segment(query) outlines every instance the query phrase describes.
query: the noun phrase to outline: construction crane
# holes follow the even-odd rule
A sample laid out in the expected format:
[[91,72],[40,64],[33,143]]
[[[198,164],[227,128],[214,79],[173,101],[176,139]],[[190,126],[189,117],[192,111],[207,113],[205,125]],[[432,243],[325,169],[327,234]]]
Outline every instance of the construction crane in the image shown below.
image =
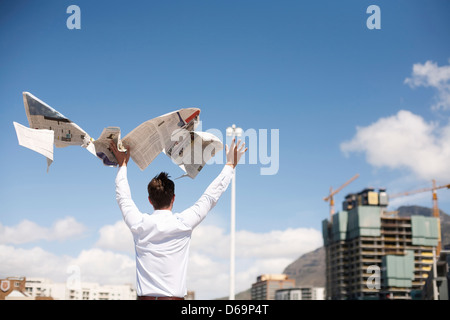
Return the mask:
[[440,219],[440,215],[439,211],[437,194],[437,190],[445,188],[450,189],[450,184],[438,186],[436,186],[436,182],[433,178],[432,183],[432,187],[430,188],[426,188],[410,191],[398,193],[391,195],[389,195],[389,199],[392,199],[397,197],[406,196],[419,193],[424,192],[432,191],[433,211],[433,217],[436,217],[438,220],[438,245],[436,249],[437,256],[439,256],[441,248],[441,240]]
[[330,188],[330,192],[328,196],[323,198],[324,201],[327,202],[329,201],[330,209],[330,221],[332,217],[332,216],[335,212],[334,207],[334,199],[333,197],[345,187],[360,176],[357,174],[354,176],[338,188],[335,190],[334,191],[332,185]]

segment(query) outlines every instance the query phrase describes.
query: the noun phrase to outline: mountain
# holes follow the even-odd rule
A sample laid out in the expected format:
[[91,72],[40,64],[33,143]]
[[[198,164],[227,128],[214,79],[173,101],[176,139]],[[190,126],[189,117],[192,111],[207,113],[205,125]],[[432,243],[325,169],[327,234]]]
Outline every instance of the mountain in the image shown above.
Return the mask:
[[325,265],[326,267],[325,258],[325,247],[321,247],[313,251],[305,254],[301,256],[296,260],[290,264],[284,269],[283,273],[296,280],[296,286],[306,286],[325,287]]

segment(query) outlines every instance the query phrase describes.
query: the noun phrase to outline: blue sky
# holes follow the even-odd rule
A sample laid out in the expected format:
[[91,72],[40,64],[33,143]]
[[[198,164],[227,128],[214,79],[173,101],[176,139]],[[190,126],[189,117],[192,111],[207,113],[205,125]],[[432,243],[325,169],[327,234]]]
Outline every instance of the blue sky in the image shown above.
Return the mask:
[[[360,177],[335,197],[337,210],[347,192],[357,192],[368,186],[385,187],[392,193],[431,186],[432,177],[440,184],[450,183],[449,162],[449,124],[450,60],[450,4],[445,1],[328,1],[117,1],[3,1],[0,5],[0,116],[3,182],[1,186],[0,237],[3,250],[20,258],[0,272],[0,276],[8,276],[14,271],[29,276],[49,276],[49,268],[25,268],[32,260],[43,265],[47,254],[52,261],[90,265],[89,260],[80,260],[88,253],[117,254],[127,262],[132,261],[133,254],[105,244],[103,236],[122,219],[113,195],[116,169],[103,166],[99,160],[77,146],[55,150],[54,161],[47,174],[45,158],[18,145],[12,121],[28,125],[21,95],[24,90],[30,92],[75,122],[96,139],[105,126],[120,126],[123,136],[145,120],[185,107],[201,108],[202,130],[217,129],[223,131],[233,123],[245,130],[279,130],[278,171],[273,175],[260,175],[261,163],[240,165],[237,172],[237,231],[250,243],[256,239],[282,238],[293,229],[292,251],[283,256],[262,256],[255,251],[241,255],[237,265],[237,289],[247,289],[259,273],[281,272],[289,261],[320,245],[321,221],[328,217],[328,205],[322,200],[332,185],[335,189],[358,172]],[[201,240],[211,231],[226,238],[229,232],[230,190],[228,190],[204,224],[192,249],[191,282],[199,297],[210,298],[226,295],[227,255],[214,256]],[[143,172],[134,163],[130,164],[129,177],[134,199],[143,212],[151,210],[146,199],[146,185],[153,176],[164,169],[176,178],[183,173],[164,155],[160,156]],[[212,163],[194,180],[187,178],[176,181],[176,200],[174,210],[179,211],[192,204],[220,171],[221,165]],[[195,268],[215,266],[222,287],[212,291],[196,280]],[[81,30],[68,30],[66,8],[73,3],[81,8]],[[373,3],[381,8],[381,30],[368,30],[366,8]],[[23,241],[5,239],[9,231],[26,231],[24,221],[32,222],[28,236],[39,229],[42,233]],[[413,204],[431,206],[431,193],[396,200],[396,204]],[[439,192],[440,208],[450,214],[450,197],[445,189]],[[103,277],[81,270],[90,281],[116,282],[121,279]],[[63,237],[56,231],[67,225],[56,221],[71,222],[75,227]],[[309,235],[310,243],[303,238],[295,238],[295,234]],[[59,275],[58,281],[64,281],[63,272]]]

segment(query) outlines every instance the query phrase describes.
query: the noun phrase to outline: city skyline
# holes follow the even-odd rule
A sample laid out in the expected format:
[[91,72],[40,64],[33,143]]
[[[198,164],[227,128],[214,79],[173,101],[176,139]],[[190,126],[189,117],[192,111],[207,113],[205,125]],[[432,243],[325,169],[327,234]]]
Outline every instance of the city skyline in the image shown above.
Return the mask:
[[[58,282],[66,282],[71,266],[78,266],[84,280],[102,283],[135,283],[134,252],[131,235],[125,226],[114,198],[114,179],[117,169],[107,167],[79,147],[55,148],[54,161],[47,174],[45,158],[18,145],[12,121],[27,125],[21,92],[28,91],[75,122],[96,139],[106,126],[119,126],[125,134],[144,121],[181,108],[200,107],[201,131],[215,131],[227,143],[225,129],[234,124],[256,138],[247,140],[249,151],[236,173],[236,293],[249,288],[259,274],[282,273],[285,267],[300,256],[323,245],[321,222],[329,217],[329,204],[323,201],[331,186],[335,189],[357,173],[359,177],[334,197],[337,212],[346,194],[370,187],[387,189],[388,194],[431,187],[432,178],[440,185],[450,183],[450,81],[449,4],[441,1],[375,1],[318,2],[308,1],[177,1],[169,3],[153,1],[134,1],[128,4],[80,0],[75,3],[14,1],[0,3],[0,60],[3,66],[0,81],[0,123],[3,135],[1,146],[6,155],[0,160],[3,176],[0,227],[0,277],[15,276],[46,277]],[[195,291],[198,300],[228,296],[230,193],[228,189],[214,209],[192,234],[187,289]],[[164,155],[160,155],[145,171],[130,164],[129,178],[134,200],[141,211],[151,213],[146,193],[147,182],[160,171],[167,171],[174,179],[184,173]],[[185,178],[176,180],[174,211],[180,211],[193,204],[221,169],[221,163],[211,163],[195,179]],[[433,206],[430,192],[395,199],[390,205],[391,210],[401,205]],[[71,13],[66,11],[71,4],[80,7],[80,29],[69,29]],[[380,7],[380,29],[369,29],[370,4]],[[450,214],[449,190],[439,190],[439,208]],[[277,162],[278,169],[263,175],[261,170]]]

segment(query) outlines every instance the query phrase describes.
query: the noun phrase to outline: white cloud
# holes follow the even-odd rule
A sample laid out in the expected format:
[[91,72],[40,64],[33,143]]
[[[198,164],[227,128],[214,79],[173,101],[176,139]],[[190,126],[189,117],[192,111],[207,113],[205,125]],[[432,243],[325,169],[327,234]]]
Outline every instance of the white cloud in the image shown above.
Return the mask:
[[63,240],[75,237],[83,234],[86,229],[85,226],[78,222],[72,217],[67,217],[61,220],[57,220],[49,231],[48,240]]
[[119,220],[113,225],[107,225],[103,227],[99,230],[100,236],[99,240],[96,242],[95,247],[132,254],[134,253],[134,244],[131,232],[123,220]]
[[[17,248],[8,244],[16,245],[27,244],[42,240],[53,241],[61,241],[81,235],[87,229],[72,217],[68,217],[56,221],[50,228],[43,227],[29,220],[23,220],[18,225],[11,227],[0,225],[0,261],[2,261],[1,276],[13,276],[42,277],[51,279],[58,282],[65,282],[68,276],[68,268],[75,265],[81,269],[81,281],[90,281],[105,284],[112,284],[135,283],[135,263],[133,258],[128,255],[116,253],[109,250],[103,250],[96,248],[84,250],[76,257],[65,255],[57,255],[38,247],[30,249]],[[123,236],[119,232],[117,236]]]
[[75,258],[70,261],[70,265],[74,265],[79,267],[81,271],[81,281],[92,282],[97,282],[103,284],[123,284],[130,283],[135,284],[135,262],[134,257],[130,257],[129,255],[121,254],[108,250],[93,248],[94,249],[84,250]]
[[4,245],[0,245],[0,261],[2,261],[1,271],[0,275],[4,277],[7,276],[45,277],[59,281],[64,281],[65,267],[70,259],[65,256],[58,256],[48,252],[38,247],[27,249],[16,248],[12,246]]
[[[321,234],[318,230],[310,228],[289,228],[285,230],[275,230],[264,233],[258,233],[244,230],[236,231],[236,256],[243,258],[253,257],[256,258],[275,258],[284,257],[295,258],[301,254],[315,249],[320,246]],[[221,227],[210,225],[201,225],[193,231],[191,245],[191,251],[198,251],[207,255],[215,256],[219,258],[229,258],[230,237]]]
[[357,127],[356,135],[350,140],[341,144],[341,150],[347,155],[351,152],[364,152],[368,163],[375,167],[387,167],[393,169],[407,168],[416,178],[426,180],[437,179],[450,180],[450,125],[442,127],[435,123],[428,123],[423,118],[408,111],[400,110],[396,115],[380,119],[374,123],[366,127]]
[[56,221],[50,228],[43,227],[31,221],[25,219],[17,225],[12,227],[4,226],[0,223],[0,244],[21,244],[33,242],[41,240],[53,241],[56,240],[61,241],[76,237],[84,233],[86,229],[85,226],[78,222],[72,217],[67,217]]
[[[287,265],[303,254],[322,246],[322,236],[320,231],[309,228],[290,228],[286,230],[276,230],[263,233],[259,233],[242,230],[236,232],[236,245],[235,280],[236,293],[250,288],[252,283],[256,281],[256,277],[265,273],[281,273]],[[194,232],[192,236],[190,259],[188,273],[188,286],[191,290],[195,290],[199,299],[207,299],[228,296],[229,292],[229,273],[230,237],[221,227],[209,225],[200,225]]]
[[243,257],[256,257],[264,259],[271,258],[269,259],[287,258],[291,259],[298,257],[299,253],[304,253],[316,249],[320,244],[322,237],[320,232],[311,228],[299,228],[295,229],[289,228],[285,230],[276,230],[265,233],[258,233],[246,231],[245,230],[237,232],[236,240],[237,246],[236,251],[238,256]]
[[64,255],[56,255],[37,247],[30,249],[24,249],[6,245],[0,245],[0,261],[2,261],[2,266],[0,276],[12,276],[41,277],[50,279],[55,282],[65,283],[70,275],[70,266],[77,266],[80,271],[80,281],[85,282],[97,282],[101,284],[123,284],[130,283],[135,284],[135,264],[134,259],[126,255],[116,253],[109,251],[98,249],[83,250],[77,257],[72,257]]
[[432,87],[437,90],[436,103],[431,108],[436,109],[450,110],[450,65],[442,66],[440,67],[435,63],[431,61],[427,61],[423,64],[418,63],[413,65],[412,77],[406,78],[404,82],[412,87],[412,88],[421,86],[428,87]]

